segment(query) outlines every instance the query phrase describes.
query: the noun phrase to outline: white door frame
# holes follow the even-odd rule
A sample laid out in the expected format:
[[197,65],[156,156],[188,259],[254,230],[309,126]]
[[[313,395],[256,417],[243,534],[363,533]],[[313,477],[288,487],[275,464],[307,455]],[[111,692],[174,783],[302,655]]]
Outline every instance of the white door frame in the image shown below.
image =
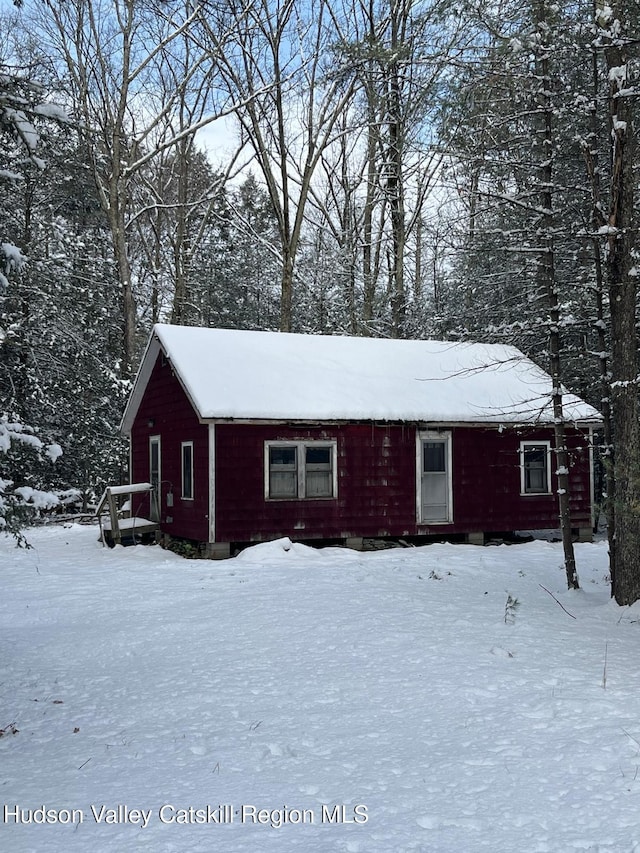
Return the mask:
[[[161,451],[161,438],[160,434],[149,436],[149,482],[155,487],[150,494],[150,521],[159,522],[161,517],[162,464]],[[155,444],[157,447],[157,485],[153,482],[152,473],[152,463],[153,453],[152,449]]]
[[[452,435],[451,430],[417,430],[416,435],[416,496],[417,524],[422,525],[428,525],[449,524],[453,522],[453,490],[452,467]],[[423,466],[423,446],[425,442],[440,441],[445,443],[445,462],[446,484],[447,493],[446,498],[447,513],[445,518],[435,520],[423,518],[422,488],[424,471]]]

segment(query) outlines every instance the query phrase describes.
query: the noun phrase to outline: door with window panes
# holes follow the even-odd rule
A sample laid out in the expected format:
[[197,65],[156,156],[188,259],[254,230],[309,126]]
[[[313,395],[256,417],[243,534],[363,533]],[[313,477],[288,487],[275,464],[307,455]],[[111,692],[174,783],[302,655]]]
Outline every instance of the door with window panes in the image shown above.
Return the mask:
[[446,523],[452,521],[451,470],[451,445],[450,434],[432,433],[423,433],[420,442],[420,470],[421,474],[420,491],[420,522],[425,523]]

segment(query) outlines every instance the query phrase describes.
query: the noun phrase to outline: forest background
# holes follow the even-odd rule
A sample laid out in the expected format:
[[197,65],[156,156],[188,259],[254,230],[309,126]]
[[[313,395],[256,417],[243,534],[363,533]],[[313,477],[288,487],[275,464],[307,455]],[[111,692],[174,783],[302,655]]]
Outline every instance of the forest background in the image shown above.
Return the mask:
[[[602,456],[607,477],[605,513],[611,539],[613,591],[621,604],[640,598],[636,556],[640,548],[640,443],[638,424],[637,276],[635,262],[637,156],[633,124],[640,15],[638,2],[519,0],[441,2],[432,0],[259,0],[243,5],[230,0],[0,0],[0,236],[3,267],[0,285],[0,515],[6,528],[17,530],[30,506],[69,502],[88,507],[107,484],[126,480],[127,450],[117,428],[142,349],[154,322],[319,333],[482,341],[515,344],[553,375],[558,447],[562,450],[562,383],[604,414]],[[559,472],[571,462],[558,455]]]

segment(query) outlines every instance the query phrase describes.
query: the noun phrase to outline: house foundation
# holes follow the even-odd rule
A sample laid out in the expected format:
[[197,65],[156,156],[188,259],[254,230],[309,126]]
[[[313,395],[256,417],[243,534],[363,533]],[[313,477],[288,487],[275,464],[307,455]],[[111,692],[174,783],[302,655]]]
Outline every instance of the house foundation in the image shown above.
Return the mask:
[[216,560],[226,559],[231,556],[231,543],[227,542],[219,542],[215,543],[207,543],[204,549],[204,558]]

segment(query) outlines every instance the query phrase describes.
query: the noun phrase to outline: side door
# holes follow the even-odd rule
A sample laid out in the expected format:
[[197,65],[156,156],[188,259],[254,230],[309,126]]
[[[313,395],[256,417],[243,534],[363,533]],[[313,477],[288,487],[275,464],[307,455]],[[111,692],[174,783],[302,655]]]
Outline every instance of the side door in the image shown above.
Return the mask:
[[160,500],[161,478],[161,438],[159,435],[149,436],[149,481],[153,488],[150,494],[150,521],[156,522],[160,522]]
[[418,507],[419,523],[428,524],[449,523],[453,522],[451,443],[451,433],[426,431],[418,434]]

